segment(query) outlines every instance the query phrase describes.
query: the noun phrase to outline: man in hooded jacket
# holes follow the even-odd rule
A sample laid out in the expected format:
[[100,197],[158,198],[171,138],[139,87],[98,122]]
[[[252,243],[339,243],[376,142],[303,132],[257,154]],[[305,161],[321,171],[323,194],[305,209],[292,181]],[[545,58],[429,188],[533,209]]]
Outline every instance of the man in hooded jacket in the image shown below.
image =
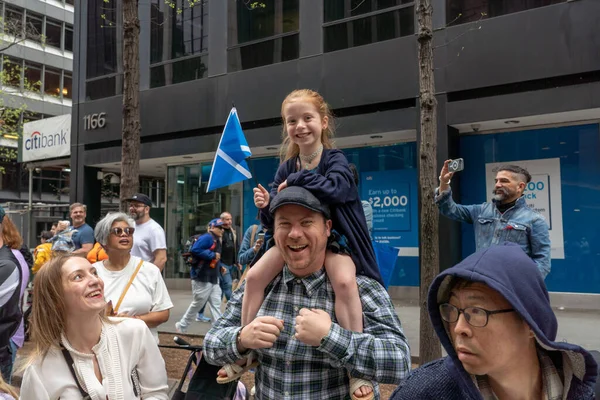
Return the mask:
[[457,265],[441,273],[432,283],[428,297],[428,311],[437,334],[448,355],[414,370],[392,395],[391,400],[493,400],[514,399],[581,400],[594,399],[594,387],[597,375],[597,365],[590,353],[579,346],[556,341],[557,321],[551,308],[547,289],[535,263],[515,244],[507,243],[487,248],[472,255]]

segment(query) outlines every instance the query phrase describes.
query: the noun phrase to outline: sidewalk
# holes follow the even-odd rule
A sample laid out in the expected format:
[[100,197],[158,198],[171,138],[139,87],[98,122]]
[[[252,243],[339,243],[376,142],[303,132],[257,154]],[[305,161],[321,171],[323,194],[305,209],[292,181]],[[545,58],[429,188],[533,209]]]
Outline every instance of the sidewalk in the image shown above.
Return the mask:
[[[558,322],[558,328],[557,341],[565,341],[579,345],[589,350],[600,350],[600,311],[560,310],[554,309]],[[405,302],[393,301],[397,313],[410,346],[412,357],[418,357],[419,341],[419,309],[418,304]],[[169,321],[158,328],[160,332],[176,333],[174,325],[183,316],[191,300],[191,290],[171,290],[169,293],[174,306],[171,312]],[[188,334],[204,336],[210,328],[211,323],[194,322],[188,329]],[[226,305],[221,305],[223,311]]]

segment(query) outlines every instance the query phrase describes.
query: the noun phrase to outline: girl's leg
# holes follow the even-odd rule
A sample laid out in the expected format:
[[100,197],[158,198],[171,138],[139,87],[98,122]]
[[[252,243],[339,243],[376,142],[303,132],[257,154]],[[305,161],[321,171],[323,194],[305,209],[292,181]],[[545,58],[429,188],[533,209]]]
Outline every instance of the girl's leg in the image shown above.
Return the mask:
[[[363,332],[363,311],[356,280],[356,267],[350,256],[338,254],[328,251],[325,260],[325,268],[335,293],[335,309],[336,317],[339,323],[344,328],[356,332]],[[351,394],[356,398],[372,398],[373,386],[371,382],[367,381],[363,381]],[[355,378],[350,377],[350,383],[352,388]]]
[[250,269],[247,274],[244,295],[242,301],[242,327],[251,322],[256,316],[264,300],[264,291],[267,286],[283,269],[284,261],[279,250],[275,247],[272,247]]
[[328,251],[325,260],[325,268],[336,296],[335,305],[335,309],[336,317],[342,327],[355,332],[363,332],[363,312],[356,279],[356,266],[350,256],[338,254]]
[[[242,318],[241,325],[244,326],[251,322],[256,316],[264,300],[264,291],[268,284],[283,270],[284,261],[279,251],[276,247],[272,247],[247,271],[244,293],[242,300]],[[217,381],[220,383],[227,383],[218,380],[227,377],[225,366],[218,371],[218,377]],[[235,362],[239,366],[243,366],[248,363],[248,359],[244,358]]]

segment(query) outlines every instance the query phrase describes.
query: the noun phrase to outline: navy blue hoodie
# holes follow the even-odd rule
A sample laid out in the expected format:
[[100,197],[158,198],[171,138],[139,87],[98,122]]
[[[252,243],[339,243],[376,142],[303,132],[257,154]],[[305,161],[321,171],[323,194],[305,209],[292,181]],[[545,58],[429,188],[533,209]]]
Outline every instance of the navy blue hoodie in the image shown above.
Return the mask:
[[526,322],[535,334],[538,346],[551,358],[558,370],[566,374],[563,380],[565,394],[562,398],[570,400],[579,400],[594,399],[594,386],[597,375],[597,365],[591,354],[579,346],[563,342],[556,342],[557,320],[550,306],[549,297],[544,281],[535,264],[516,244],[508,243],[501,246],[493,246],[471,255],[460,263],[437,276],[430,288],[428,298],[428,311],[435,330],[448,356],[425,365],[414,371],[396,390],[392,396],[391,400],[414,399],[459,400],[480,400],[482,397],[471,376],[466,372],[458,358],[439,312],[438,304],[446,302],[449,296],[449,285],[454,277],[462,278],[469,281],[483,283],[500,293]]
[[[346,157],[341,150],[333,149],[324,149],[322,156],[316,171],[302,170],[296,172],[298,157],[292,158],[282,163],[278,168],[270,195],[270,201],[274,200],[279,185],[287,180],[287,186],[300,186],[308,190],[322,202],[330,205],[332,217],[332,225],[335,230],[346,237],[358,274],[363,274],[383,284],[371,241],[364,213],[356,185]],[[273,217],[269,211],[269,206],[260,210],[261,224],[271,230],[273,226]]]

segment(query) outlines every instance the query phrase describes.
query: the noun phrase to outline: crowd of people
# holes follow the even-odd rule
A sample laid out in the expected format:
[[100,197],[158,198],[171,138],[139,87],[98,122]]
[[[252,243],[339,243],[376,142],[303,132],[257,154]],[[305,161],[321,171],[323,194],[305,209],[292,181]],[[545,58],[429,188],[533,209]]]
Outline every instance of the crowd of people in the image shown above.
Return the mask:
[[[358,195],[356,170],[333,144],[333,117],[324,99],[312,90],[295,90],[282,102],[283,138],[281,161],[270,192],[260,185],[254,189],[254,203],[259,210],[260,224],[249,226],[240,243],[228,211],[207,222],[207,232],[190,238],[186,261],[190,268],[192,300],[183,317],[174,324],[177,331],[184,334],[195,321],[205,321],[204,307],[208,305],[213,323],[204,339],[203,357],[212,365],[222,366],[214,380],[223,384],[238,380],[246,371],[255,368],[256,399],[340,399],[367,400],[380,398],[380,383],[399,385],[391,399],[484,399],[578,400],[593,399],[598,367],[591,353],[579,346],[556,341],[557,323],[543,278],[550,272],[550,243],[545,219],[526,206],[522,194],[531,177],[525,169],[509,165],[498,169],[493,202],[465,207],[452,201],[448,161],[443,164],[435,200],[444,216],[474,224],[478,251],[438,276],[430,287],[426,307],[447,356],[412,371],[409,345],[391,299],[383,285],[372,244],[372,213]],[[142,193],[130,197],[129,213],[108,213],[91,228],[86,222],[86,206],[77,202],[70,207],[70,221],[58,221],[49,232],[43,232],[32,256],[24,246],[16,228],[0,207],[0,366],[0,399],[168,399],[167,371],[158,346],[158,327],[168,321],[173,305],[162,275],[168,256],[164,230],[150,217],[151,199]],[[34,347],[21,367],[25,372],[19,394],[9,385],[17,351],[28,333]],[[35,276],[27,331],[22,314],[22,300],[31,273]],[[223,296],[228,305],[221,314]]]

